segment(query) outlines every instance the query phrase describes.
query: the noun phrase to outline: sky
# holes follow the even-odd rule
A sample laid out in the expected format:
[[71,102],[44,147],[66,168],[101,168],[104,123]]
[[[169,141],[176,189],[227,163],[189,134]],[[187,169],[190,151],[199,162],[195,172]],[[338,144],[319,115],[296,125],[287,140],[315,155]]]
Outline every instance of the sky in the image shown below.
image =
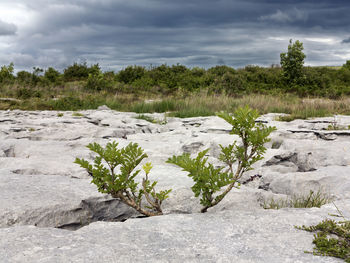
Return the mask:
[[99,63],[103,70],[120,70],[129,65],[153,66],[163,64],[173,65],[179,63],[187,66],[208,68],[218,65],[226,65],[239,68],[249,65],[269,66],[280,62],[280,52],[286,52],[290,39],[303,41],[306,56],[305,65],[315,66],[320,65],[336,66],[344,64],[350,57],[350,0],[188,0],[0,0],[0,65],[7,65],[12,61],[15,65],[16,70],[31,70],[34,66],[45,69],[51,66],[60,70],[75,62],[93,64]]

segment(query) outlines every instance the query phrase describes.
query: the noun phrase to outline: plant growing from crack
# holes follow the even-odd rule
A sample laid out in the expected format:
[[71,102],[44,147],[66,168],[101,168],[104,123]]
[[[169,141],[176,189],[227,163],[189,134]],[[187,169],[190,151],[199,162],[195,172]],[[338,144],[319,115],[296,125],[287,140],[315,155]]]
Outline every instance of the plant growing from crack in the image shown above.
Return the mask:
[[273,198],[266,202],[267,201],[264,202],[263,207],[265,209],[279,209],[287,207],[300,208],[305,208],[320,207],[325,204],[330,203],[332,200],[331,196],[320,189],[318,191],[314,191],[310,190],[308,194],[304,195],[293,195],[291,198],[283,199],[276,200]]
[[[231,191],[233,187],[239,187],[238,181],[246,171],[251,170],[254,163],[262,159],[266,149],[263,144],[271,140],[267,137],[277,128],[273,127],[268,127],[262,123],[256,121],[259,116],[258,112],[247,107],[239,108],[233,113],[233,116],[227,113],[218,113],[217,115],[232,125],[231,133],[239,136],[242,144],[238,144],[236,140],[231,144],[225,147],[221,145],[221,153],[219,159],[225,163],[226,167],[215,168],[213,164],[207,162],[208,158],[205,157],[209,149],[203,151],[198,153],[197,157],[192,159],[187,152],[179,156],[174,156],[166,161],[180,167],[185,171],[189,173],[188,176],[192,178],[194,182],[192,189],[196,197],[200,196],[200,202],[204,208],[200,209],[202,213],[206,212],[209,208],[216,205]],[[223,190],[221,189],[227,187]]]
[[350,263],[350,221],[346,219],[335,204],[333,203],[337,210],[340,215],[331,215],[333,216],[340,217],[344,219],[343,221],[337,221],[330,219],[326,219],[316,225],[310,226],[296,226],[297,229],[305,230],[306,231],[315,233],[313,243],[315,247],[313,251],[305,251],[305,253],[311,253],[315,255],[324,256],[329,256],[344,259],[344,261]]
[[[131,143],[125,147],[118,149],[118,143],[114,142],[109,142],[104,149],[99,143],[90,143],[87,147],[93,152],[97,154],[92,165],[84,159],[76,158],[75,163],[86,169],[90,176],[92,176],[92,181],[97,187],[99,192],[109,194],[146,216],[155,216],[163,214],[161,207],[163,201],[168,198],[171,189],[156,192],[155,187],[158,181],[150,182],[149,175],[153,165],[149,162],[142,166],[145,173],[141,186],[135,181],[135,177],[139,174],[141,170],[135,168],[148,156],[137,143]],[[143,202],[144,200],[148,203],[144,205]]]

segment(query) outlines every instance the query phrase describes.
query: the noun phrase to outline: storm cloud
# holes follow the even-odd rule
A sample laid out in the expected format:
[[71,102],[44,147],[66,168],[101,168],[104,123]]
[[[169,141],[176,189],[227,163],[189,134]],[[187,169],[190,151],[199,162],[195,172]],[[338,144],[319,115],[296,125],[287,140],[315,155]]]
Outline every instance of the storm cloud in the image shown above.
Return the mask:
[[350,57],[350,52],[344,35],[348,35],[350,4],[337,0],[299,1],[283,0],[177,0],[114,0],[55,0],[47,1],[3,0],[0,4],[0,44],[0,64],[15,63],[15,67],[21,69],[29,69],[35,66],[46,68],[52,66],[61,69],[74,62],[98,63],[106,70],[117,70],[130,65],[183,64],[189,66],[210,67],[220,64],[241,67],[251,64],[266,66],[279,63],[279,54],[287,49],[289,39],[298,39],[304,43],[307,65],[343,65]]
[[345,39],[341,42],[345,44],[346,43],[350,43],[350,37]]
[[0,20],[0,36],[13,35],[16,33],[17,29],[17,27],[13,24],[4,22]]

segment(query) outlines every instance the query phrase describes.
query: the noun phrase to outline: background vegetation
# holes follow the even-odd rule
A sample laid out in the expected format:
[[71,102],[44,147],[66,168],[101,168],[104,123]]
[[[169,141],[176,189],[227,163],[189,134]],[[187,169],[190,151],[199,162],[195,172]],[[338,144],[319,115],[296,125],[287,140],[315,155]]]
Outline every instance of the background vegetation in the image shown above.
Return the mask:
[[[238,69],[227,66],[218,66],[206,69],[196,67],[190,68],[179,64],[170,66],[166,65],[145,67],[139,66],[129,66],[118,72],[109,71],[103,72],[98,64],[75,63],[66,68],[61,72],[51,67],[45,70],[34,67],[32,71],[20,71],[14,74],[14,64],[2,66],[0,72],[0,109],[49,110],[69,110],[92,109],[104,104],[113,109],[124,111],[135,111],[139,113],[173,111],[172,115],[180,117],[213,115],[215,111],[221,110],[232,111],[238,107],[247,104],[263,113],[268,112],[279,112],[291,114],[295,117],[304,118],[314,116],[322,116],[334,114],[350,114],[349,102],[350,88],[350,60],[341,67],[303,67],[302,43],[296,41],[293,45],[291,41],[287,53],[281,53],[281,63],[283,67],[276,65],[269,67],[262,67],[251,65]],[[299,57],[296,75],[291,71],[286,70],[293,62],[289,55],[294,53]],[[147,103],[151,98],[154,103]]]

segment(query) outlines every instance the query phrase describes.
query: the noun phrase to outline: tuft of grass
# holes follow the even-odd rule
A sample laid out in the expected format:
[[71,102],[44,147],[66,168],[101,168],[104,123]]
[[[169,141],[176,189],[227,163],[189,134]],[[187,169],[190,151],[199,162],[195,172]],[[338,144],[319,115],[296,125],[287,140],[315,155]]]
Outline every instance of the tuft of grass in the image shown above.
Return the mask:
[[74,117],[84,117],[85,115],[81,113],[77,112],[73,112],[72,115]]
[[163,125],[167,124],[167,117],[168,116],[164,115],[164,119],[163,120],[159,120],[147,115],[141,114],[140,114],[136,117],[134,118],[138,119],[142,119],[154,124],[159,124]]
[[325,204],[329,203],[332,201],[331,197],[327,194],[323,193],[320,189],[316,192],[310,190],[309,194],[305,195],[298,195],[300,196],[295,195],[291,198],[287,199],[275,200],[273,198],[267,202],[264,202],[263,207],[265,209],[280,209],[285,207],[298,208],[305,208],[320,207]]
[[140,114],[136,117],[134,118],[139,119],[145,120],[151,123],[157,123],[157,121],[152,117],[147,115],[141,114]]
[[59,113],[58,112],[57,117],[63,117],[64,115],[64,113]]

